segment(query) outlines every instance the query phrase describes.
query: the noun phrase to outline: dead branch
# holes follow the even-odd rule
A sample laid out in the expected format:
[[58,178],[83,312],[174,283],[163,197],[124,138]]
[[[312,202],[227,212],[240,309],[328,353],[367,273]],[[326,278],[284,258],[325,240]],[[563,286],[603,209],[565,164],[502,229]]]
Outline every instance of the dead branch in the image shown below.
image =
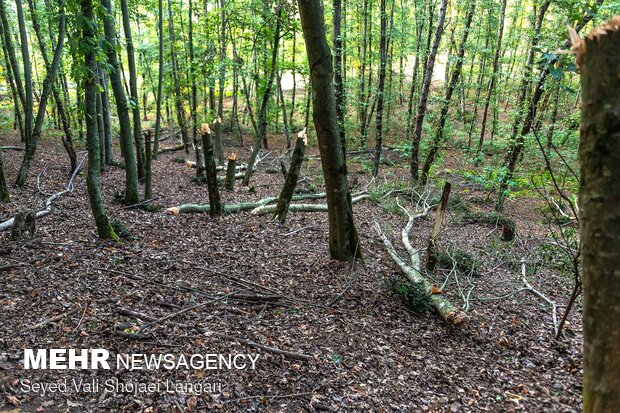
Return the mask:
[[[80,171],[82,164],[87,156],[84,156],[71,176],[64,190],[56,193],[51,196],[46,200],[45,204],[45,208],[37,212],[35,218],[37,219],[46,216],[52,212],[52,206],[53,202],[64,194],[72,192],[74,188],[73,181],[78,172]],[[0,231],[6,230],[12,227],[15,221],[15,216],[1,223],[0,224]]]
[[[288,208],[288,212],[324,212],[328,211],[328,206],[325,204],[290,204]],[[262,205],[252,210],[251,213],[253,215],[261,215],[273,213],[276,211],[277,205]],[[363,200],[370,198],[370,195],[361,193],[362,194],[356,194],[351,200],[352,204],[355,204]]]
[[420,270],[420,267],[413,267],[400,257],[391,242],[383,232],[378,222],[375,222],[375,228],[383,243],[389,255],[392,259],[409,279],[411,282],[422,285],[422,286],[429,296],[430,303],[441,317],[448,322],[455,326],[459,326],[467,322],[469,318],[466,313],[456,307],[444,297],[442,291],[438,294],[433,294],[433,285],[425,279]]
[[33,325],[27,327],[19,331],[13,333],[8,337],[11,338],[20,335],[26,332],[38,329],[43,327],[51,323],[57,322],[78,312],[79,308],[77,308],[61,314],[44,320],[40,322]]
[[518,291],[527,291],[537,296],[550,305],[552,309],[552,317],[554,336],[557,336],[558,327],[557,314],[557,304],[552,300],[539,291],[533,288],[526,278],[526,262],[523,257],[521,260],[521,280],[525,288]]
[[[277,348],[264,345],[245,339],[228,335],[223,333],[211,332],[196,325],[190,325],[175,322],[174,325],[186,329],[194,329],[205,335],[218,337],[229,341],[233,341],[266,351],[275,354],[281,355],[285,357],[307,362],[311,360],[311,356],[299,353],[283,350]],[[143,314],[130,309],[118,308],[114,310],[120,314],[141,319],[147,321],[151,324],[164,320],[168,320],[178,314],[178,312],[158,319],[154,317]],[[140,331],[144,329],[143,326]]]

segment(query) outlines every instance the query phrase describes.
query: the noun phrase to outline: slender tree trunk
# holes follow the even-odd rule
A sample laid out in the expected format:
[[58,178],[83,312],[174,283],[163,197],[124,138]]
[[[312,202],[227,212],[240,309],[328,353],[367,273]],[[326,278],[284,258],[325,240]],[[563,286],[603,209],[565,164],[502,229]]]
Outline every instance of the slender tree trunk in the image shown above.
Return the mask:
[[410,167],[412,179],[417,182],[419,171],[419,148],[422,132],[423,123],[426,112],[429,93],[432,79],[433,69],[440,41],[443,33],[447,4],[447,0],[441,0],[441,4],[439,12],[439,16],[432,47],[427,62],[417,113],[414,132],[412,140],[411,159]]
[[351,199],[347,179],[347,170],[338,128],[338,124],[333,86],[333,70],[331,53],[327,42],[323,12],[320,0],[297,0],[304,34],[313,90],[313,110],[314,124],[318,139],[327,195],[329,230],[329,245],[330,255],[333,259],[344,260],[350,260],[360,255],[359,239],[353,217]]
[[201,146],[198,141],[197,101],[197,91],[195,65],[194,56],[193,23],[193,2],[190,0],[189,3],[188,19],[189,37],[189,75],[191,83],[191,108],[192,130],[192,136],[195,154],[196,166],[196,174],[198,177],[203,176],[204,166],[201,154]]
[[132,133],[128,105],[122,81],[120,68],[116,50],[116,35],[113,11],[111,5],[110,0],[100,0],[101,4],[105,11],[104,15],[105,49],[108,60],[110,81],[116,102],[117,114],[119,120],[120,132],[120,145],[125,167],[125,203],[130,205],[139,203],[138,184],[138,176],[135,155],[133,150]]
[[341,18],[342,0],[333,0],[333,39],[334,61],[334,85],[336,104],[336,108],[340,133],[340,138],[342,142],[343,149],[346,155],[346,139],[344,126],[344,120],[346,107],[345,98],[342,63],[343,59],[342,36],[341,29]]
[[143,180],[145,172],[144,169],[144,145],[141,127],[141,120],[139,104],[139,96],[137,84],[137,74],[134,49],[129,16],[127,0],[120,0],[122,15],[122,20],[126,44],[126,48],[129,73],[130,96],[133,119],[133,135],[135,143],[138,177],[139,180]]
[[[73,145],[73,135],[68,114],[64,107],[65,102],[58,88],[59,83],[55,79],[52,85],[52,92],[59,119],[62,125],[65,135],[62,139],[63,145],[69,157],[71,168],[69,174],[72,174],[77,166],[77,157]],[[30,11],[32,18],[32,23],[36,36],[40,51],[44,61],[46,71],[51,70],[51,63],[49,59],[39,20],[37,16],[36,6],[33,0],[28,1]]]
[[499,212],[503,209],[504,201],[508,191],[508,185],[512,180],[516,166],[525,142],[525,133],[519,133],[520,127],[528,125],[528,121],[522,124],[526,110],[525,105],[527,94],[530,88],[532,75],[535,50],[538,44],[540,33],[544,19],[545,14],[550,4],[550,0],[546,0],[541,7],[538,12],[534,25],[534,32],[524,68],[524,75],[519,89],[519,93],[517,101],[517,113],[512,125],[511,143],[504,162],[506,166],[506,172],[502,178],[500,188],[498,199],[495,206],[495,210]]
[[248,187],[253,171],[253,169],[256,158],[262,146],[265,146],[266,141],[267,121],[267,109],[269,100],[271,96],[271,92],[276,74],[276,67],[278,52],[278,48],[280,41],[280,32],[282,23],[283,11],[283,7],[279,6],[277,11],[276,24],[274,32],[274,36],[272,52],[272,56],[269,75],[266,87],[262,97],[258,118],[258,131],[245,175],[243,179],[243,185]]
[[226,66],[225,62],[226,56],[226,23],[225,0],[220,0],[220,14],[221,18],[220,37],[219,63],[218,96],[218,101],[217,116],[220,120],[215,123],[215,129],[214,150],[217,161],[222,166],[224,162],[223,143],[223,116],[224,94],[224,89],[226,73]]
[[[90,204],[96,225],[99,238],[119,240],[110,224],[104,208],[100,184],[100,167],[99,144],[97,127],[96,96],[98,87],[97,82],[97,75],[96,50],[94,46],[96,42],[94,31],[95,24],[92,0],[80,0],[81,10],[85,21],[82,24],[82,37],[85,41],[89,41],[84,53],[84,59],[87,72],[84,82],[85,106],[86,135],[87,139],[88,157],[87,186]],[[59,34],[59,45],[63,39]]]
[[24,155],[16,181],[16,186],[21,187],[25,184],[28,172],[36,151],[40,139],[41,131],[46,113],[47,101],[52,90],[53,83],[54,83],[62,54],[65,34],[65,17],[64,2],[61,0],[59,4],[60,8],[59,21],[59,35],[58,40],[54,54],[53,60],[43,82],[43,86],[39,100],[39,105],[34,125],[30,130],[30,135],[26,137]]
[[492,73],[489,82],[482,117],[480,134],[476,154],[476,158],[479,158],[483,145],[488,112],[493,95],[496,81],[498,76],[500,55],[502,48],[502,42],[504,27],[504,23],[507,0],[502,0],[499,19],[499,28],[497,38],[497,42],[495,50],[492,69]]
[[9,202],[10,200],[10,195],[6,181],[4,173],[3,158],[2,151],[0,148],[0,203],[5,202]]
[[158,154],[161,129],[161,124],[162,112],[161,108],[162,100],[163,82],[164,60],[164,45],[163,22],[163,0],[158,0],[158,82],[157,86],[156,109],[155,132],[155,141],[153,145],[153,159],[157,160]]
[[185,116],[185,111],[183,105],[179,74],[179,69],[174,46],[175,38],[175,34],[173,22],[173,17],[171,5],[171,0],[168,0],[168,25],[170,44],[170,56],[174,86],[175,101],[177,116],[177,121],[181,130],[182,141],[185,146],[185,152],[189,154],[189,149],[190,145],[187,130]]
[[100,167],[100,171],[104,173],[105,167],[105,140],[103,120],[103,113],[102,102],[101,89],[100,66],[97,62],[96,79],[96,108],[97,134],[99,141],[98,149],[99,147]]
[[[15,82],[15,87],[20,104],[24,111],[24,118],[25,118],[26,96],[21,74],[17,60],[13,40],[12,31],[7,18],[7,9],[4,0],[0,0],[0,20],[2,24],[2,37],[5,55],[10,65],[12,76]],[[25,143],[27,134],[26,127],[26,121],[24,119],[21,123],[21,141]],[[16,101],[16,113],[19,113],[21,118],[21,112],[19,109],[19,105]],[[6,67],[10,67],[8,63]]]
[[287,112],[285,102],[285,98],[282,87],[282,81],[280,73],[278,71],[277,80],[278,90],[282,104],[282,108],[283,124],[285,137],[287,144],[287,149],[291,149],[291,139],[289,129],[289,125],[287,117]]
[[426,18],[423,15],[420,21],[422,22],[418,25],[416,21],[417,38],[416,42],[415,57],[414,65],[412,71],[412,77],[409,94],[408,103],[405,132],[405,141],[409,142],[411,130],[411,122],[413,115],[413,109],[415,92],[417,85],[417,80],[420,63],[420,52],[422,40],[422,35],[424,31]]
[[105,152],[105,156],[104,160],[106,165],[112,165],[114,156],[113,151],[113,136],[111,120],[108,81],[105,71],[101,67],[100,72],[101,89],[102,107],[102,112],[104,132]]
[[[25,121],[25,129],[26,145],[31,138],[33,126],[33,114],[34,110],[33,105],[33,85],[32,72],[25,18],[23,10],[22,0],[16,0],[15,3],[16,7],[19,31],[19,37],[22,57],[25,91],[25,103],[24,107]],[[16,184],[21,187],[24,182]]]
[[375,177],[378,175],[382,148],[383,119],[384,98],[386,73],[387,53],[387,23],[386,0],[380,0],[380,57],[379,80],[377,95],[377,106],[376,129],[373,176]]
[[299,176],[301,166],[303,162],[306,143],[305,141],[306,137],[302,135],[297,138],[295,147],[291,156],[288,172],[286,175],[285,181],[278,200],[274,214],[274,218],[277,218],[281,223],[285,222],[288,212],[289,206],[295,190]]
[[440,146],[444,139],[445,124],[447,120],[450,101],[459,81],[462,71],[466,45],[476,5],[476,0],[470,0],[470,4],[465,18],[465,22],[463,36],[459,45],[454,68],[452,71],[450,79],[442,105],[439,122],[432,142],[421,172],[420,181],[421,186],[425,186],[427,182],[430,169],[436,159]]
[[579,194],[580,228],[584,285],[583,319],[584,341],[584,354],[583,411],[587,413],[620,412],[620,316],[620,244],[620,211],[617,207],[620,196],[620,97],[620,83],[618,77],[620,70],[620,16],[616,17],[587,36],[577,48],[577,60],[581,74],[582,103],[579,157],[580,161],[580,187]]

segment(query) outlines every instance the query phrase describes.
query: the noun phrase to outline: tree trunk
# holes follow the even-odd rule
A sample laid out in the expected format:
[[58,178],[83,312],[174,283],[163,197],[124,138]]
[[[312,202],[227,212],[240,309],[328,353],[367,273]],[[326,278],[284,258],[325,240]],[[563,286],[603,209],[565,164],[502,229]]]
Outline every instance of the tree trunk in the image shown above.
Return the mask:
[[502,42],[504,27],[504,23],[507,0],[502,0],[499,20],[499,27],[496,47],[494,55],[491,78],[490,78],[482,117],[480,134],[476,154],[477,159],[480,155],[484,140],[485,131],[489,107],[494,91],[495,83],[499,74],[499,62],[502,46]]
[[153,159],[157,159],[158,155],[161,127],[161,121],[162,115],[161,110],[163,86],[164,56],[164,47],[163,40],[164,42],[163,25],[163,0],[158,0],[158,79],[156,103],[155,137],[155,141],[153,145]]
[[380,0],[380,57],[379,80],[377,95],[377,106],[376,129],[373,176],[377,177],[379,170],[382,147],[383,118],[384,98],[386,73],[387,53],[387,25],[386,0]]
[[[19,37],[22,57],[24,78],[25,92],[24,112],[25,116],[25,129],[26,145],[31,138],[33,124],[33,114],[34,110],[33,105],[33,98],[32,73],[30,56],[28,44],[28,39],[25,20],[22,3],[22,0],[16,0],[15,2],[17,14],[19,33]],[[25,175],[21,183],[21,177],[17,185],[22,186],[25,182]],[[23,172],[20,170],[20,178]],[[26,160],[26,155],[23,159]],[[23,163],[21,168],[24,168]]]
[[236,154],[232,153],[228,158],[228,162],[227,167],[225,181],[225,188],[230,191],[234,191],[234,189],[236,178],[236,166],[237,158]]
[[[253,171],[255,162],[261,147],[266,146],[267,118],[267,107],[271,96],[271,92],[276,74],[276,66],[278,53],[278,49],[280,41],[280,33],[283,15],[283,7],[279,6],[276,12],[276,28],[275,26],[270,70],[268,80],[262,98],[258,118],[258,131],[248,165],[248,169],[246,171],[246,175],[243,180],[243,185],[248,187]],[[248,100],[248,105],[252,104]]]
[[215,125],[215,130],[214,149],[218,164],[222,165],[224,161],[223,142],[223,120],[224,90],[226,71],[225,58],[226,60],[226,23],[225,0],[220,0],[220,14],[221,18],[220,37],[219,62],[218,89],[218,99],[217,116],[219,120]]
[[423,187],[427,183],[429,171],[437,156],[440,146],[444,139],[444,132],[448,114],[449,106],[452,96],[457,85],[462,71],[466,45],[476,5],[475,0],[471,0],[465,20],[463,36],[457,52],[456,61],[454,68],[451,74],[450,79],[442,105],[440,116],[439,123],[421,172],[420,183]]
[[175,38],[175,33],[173,23],[173,17],[171,5],[171,0],[168,0],[168,25],[170,44],[170,57],[174,87],[175,101],[177,116],[177,121],[181,130],[182,140],[185,146],[185,152],[189,153],[190,144],[186,126],[185,111],[183,106],[179,74],[179,69],[174,46]]
[[291,159],[289,167],[282,190],[280,194],[274,215],[281,223],[285,222],[288,212],[288,208],[295,190],[299,176],[300,169],[303,161],[307,137],[303,133],[302,136],[298,137],[296,143]]
[[103,20],[106,43],[105,51],[108,59],[110,81],[115,98],[120,131],[120,145],[125,167],[125,203],[130,205],[139,203],[138,184],[138,175],[136,161],[133,149],[132,133],[127,100],[123,86],[117,54],[115,25],[114,20],[114,16],[110,0],[101,0],[101,4],[105,11]]
[[329,230],[329,245],[330,255],[333,259],[344,260],[352,260],[361,251],[359,239],[353,217],[350,192],[348,186],[346,165],[343,154],[342,143],[340,139],[333,86],[333,70],[331,53],[327,42],[323,12],[320,0],[297,0],[301,18],[312,82],[313,95],[313,117],[319,145],[327,195]]
[[0,148],[0,202],[9,202],[10,200],[10,195],[6,181],[4,173],[3,164],[3,158],[2,151]]
[[209,127],[207,124],[203,124],[201,128],[202,141],[202,145],[204,153],[205,165],[210,209],[209,212],[211,216],[218,216],[222,214],[222,208],[218,186],[216,164],[214,157],[214,150],[211,137],[211,132]]
[[[95,24],[92,0],[81,0],[81,9],[84,19],[82,23],[82,38],[89,46],[85,48],[84,55],[85,68],[89,71],[81,85],[84,85],[86,134],[88,151],[87,187],[91,209],[94,217],[99,237],[103,239],[119,240],[110,224],[104,208],[100,184],[100,168],[99,145],[97,126],[96,97],[98,86],[96,82],[97,76],[93,75],[97,73],[96,50],[94,46],[96,42],[94,31]],[[59,36],[59,45],[63,39]]]
[[196,175],[199,177],[203,176],[204,167],[203,165],[201,153],[201,146],[198,141],[197,101],[197,93],[196,76],[194,58],[193,22],[193,2],[190,0],[189,5],[188,18],[189,24],[189,75],[191,83],[191,108],[192,130],[192,136],[195,154],[197,168],[196,169]]
[[145,134],[145,180],[144,197],[146,201],[152,199],[152,161],[153,157],[152,146],[153,134],[152,130],[148,130]]
[[111,120],[111,115],[109,93],[107,74],[103,69],[100,69],[100,78],[102,89],[101,93],[102,101],[102,111],[104,131],[105,153],[105,164],[110,166],[113,162],[114,155],[113,150],[113,136]]
[[583,323],[584,335],[584,412],[620,412],[620,316],[620,244],[620,212],[617,207],[620,196],[620,86],[620,16],[616,16],[582,40],[577,48],[577,59],[581,74],[582,99],[579,159],[581,172],[579,198],[584,287]]
[[[55,79],[52,85],[52,92],[58,115],[64,131],[66,135],[61,139],[69,158],[71,167],[70,174],[74,171],[77,166],[77,157],[73,145],[73,135],[68,114],[64,106],[64,100],[58,88],[59,83]],[[32,18],[32,23],[44,63],[47,72],[51,69],[51,64],[47,52],[46,43],[44,40],[39,20],[37,16],[36,6],[33,0],[28,1],[30,11]]]
[[343,77],[343,70],[342,66],[343,56],[341,25],[342,0],[333,0],[333,39],[334,61],[334,87],[336,103],[336,110],[343,150],[346,150],[346,139],[344,127],[344,120],[346,108],[345,97],[345,91]]
[[120,0],[123,28],[125,37],[127,57],[129,73],[130,99],[132,103],[133,127],[133,135],[135,143],[138,178],[140,180],[144,179],[144,161],[144,146],[141,128],[141,122],[139,102],[139,97],[137,83],[137,74],[134,49],[131,31],[128,7],[127,0]]
[[443,33],[445,16],[447,7],[447,0],[441,0],[441,4],[439,12],[439,16],[432,47],[427,62],[417,113],[414,131],[412,141],[410,170],[413,181],[418,181],[419,167],[419,148],[422,132],[423,123],[426,112],[429,93],[432,79],[433,69],[440,41]]
[[20,187],[24,185],[26,180],[30,165],[34,157],[40,137],[46,112],[47,101],[52,90],[52,88],[60,62],[64,43],[65,31],[65,15],[64,2],[60,1],[59,28],[59,36],[51,66],[45,77],[42,90],[39,99],[39,105],[34,125],[30,128],[25,129],[30,131],[30,135],[26,135],[24,155],[22,162],[16,181],[16,186]]

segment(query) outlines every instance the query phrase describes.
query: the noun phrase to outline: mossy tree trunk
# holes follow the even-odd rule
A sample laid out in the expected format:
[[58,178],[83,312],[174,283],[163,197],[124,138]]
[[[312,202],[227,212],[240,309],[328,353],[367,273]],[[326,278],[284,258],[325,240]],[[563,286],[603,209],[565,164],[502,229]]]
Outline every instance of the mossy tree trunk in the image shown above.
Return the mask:
[[81,10],[85,21],[82,25],[82,34],[84,42],[88,45],[84,52],[84,62],[86,70],[86,78],[82,84],[84,85],[86,134],[88,153],[87,187],[90,205],[96,225],[99,237],[103,239],[118,239],[110,224],[103,205],[103,200],[100,185],[100,161],[99,142],[96,105],[98,87],[97,80],[97,72],[96,51],[93,45],[97,44],[93,29],[95,25],[92,0],[80,0]]
[[584,286],[583,328],[584,332],[584,412],[620,412],[620,212],[618,204],[620,198],[620,66],[620,17],[616,17],[611,21],[586,38],[577,52],[580,65],[582,93],[582,119],[579,155],[581,170],[579,200]]
[[122,82],[120,68],[116,50],[116,33],[114,21],[114,16],[110,0],[101,0],[101,5],[105,10],[103,21],[106,43],[106,53],[110,70],[109,72],[111,85],[115,99],[120,130],[120,145],[125,167],[125,202],[130,205],[139,203],[138,184],[138,174],[135,156],[133,151],[132,132],[128,104]]
[[298,0],[298,4],[306,46],[312,87],[313,120],[318,140],[327,195],[329,230],[329,245],[330,255],[333,259],[344,260],[350,260],[354,258],[357,251],[361,250],[359,246],[359,239],[353,216],[351,198],[348,186],[347,171],[339,132],[333,83],[333,66],[332,55],[326,37],[325,24],[321,0]]

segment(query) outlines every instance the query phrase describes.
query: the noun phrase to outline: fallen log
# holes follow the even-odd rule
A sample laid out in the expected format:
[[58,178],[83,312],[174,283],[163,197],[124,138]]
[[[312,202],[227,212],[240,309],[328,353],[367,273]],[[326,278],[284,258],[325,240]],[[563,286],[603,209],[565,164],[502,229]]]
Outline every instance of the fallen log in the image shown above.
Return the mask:
[[[64,190],[51,195],[46,201],[44,209],[36,212],[35,219],[38,219],[47,215],[52,212],[52,208],[53,202],[64,194],[72,192],[74,188],[73,181],[78,172],[80,171],[82,163],[83,163],[86,157],[86,155],[80,162],[77,167],[74,171],[69,180]],[[15,221],[15,216],[1,223],[0,224],[0,231],[6,230],[10,228],[14,225]]]
[[[288,207],[288,212],[324,212],[328,211],[328,206],[325,204],[290,204]],[[273,213],[277,210],[277,205],[262,205],[250,211],[252,215],[261,215]],[[352,204],[354,204],[366,199],[371,198],[369,194],[362,193],[354,195],[351,200]]]
[[182,142],[182,144],[175,145],[170,147],[166,147],[159,150],[158,153],[158,154],[162,154],[164,153],[177,151],[186,149],[185,148],[185,146]]
[[[258,207],[276,202],[279,198],[274,196],[275,197],[269,197],[258,201],[241,203],[236,204],[222,205],[224,213],[235,213],[243,211],[252,210]],[[202,213],[209,212],[210,208],[208,204],[183,204],[183,205],[172,207],[165,210],[166,213],[174,215],[182,213]],[[304,194],[293,196],[294,201],[313,199],[322,199],[326,197],[326,193],[313,194]]]
[[[421,285],[428,295],[430,303],[439,315],[447,322],[455,326],[460,326],[467,322],[469,318],[465,312],[457,308],[448,300],[444,297],[442,291],[434,295],[435,290],[433,286],[422,274],[420,270],[419,257],[412,257],[412,265],[409,265],[404,259],[400,257],[393,245],[381,229],[380,225],[376,221],[375,228],[383,243],[389,255],[401,270],[409,279],[413,283]],[[405,238],[405,230],[401,235]],[[418,250],[413,250],[418,256]],[[412,217],[410,214],[410,222],[412,222]],[[413,265],[417,263],[417,267]],[[406,235],[407,240],[409,235]]]

